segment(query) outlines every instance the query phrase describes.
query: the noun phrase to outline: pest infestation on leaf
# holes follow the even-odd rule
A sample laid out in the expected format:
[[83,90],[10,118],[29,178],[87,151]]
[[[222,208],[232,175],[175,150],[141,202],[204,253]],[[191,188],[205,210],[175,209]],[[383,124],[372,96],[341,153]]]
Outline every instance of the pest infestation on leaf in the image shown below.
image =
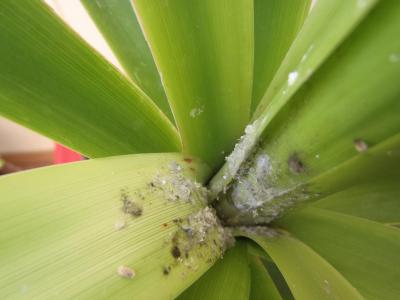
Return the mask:
[[134,201],[134,199],[125,190],[121,190],[121,192],[122,210],[123,212],[130,215],[134,217],[140,217],[143,213],[143,209],[141,205]]
[[357,152],[362,153],[362,152],[366,152],[368,149],[368,145],[363,139],[359,139],[359,138],[354,140],[354,146]]
[[126,266],[119,266],[117,270],[117,274],[122,277],[124,278],[131,279],[136,275],[135,271],[131,268]]
[[[11,299],[245,299],[397,299],[399,294],[400,262],[399,204],[400,152],[400,38],[400,2],[395,0],[267,1],[238,0],[166,1],[130,0],[2,0],[0,6],[0,114],[45,135],[89,159],[71,164],[64,164],[0,177],[0,246],[0,299]],[[79,29],[79,11],[64,9],[63,1],[69,5],[82,4],[108,47],[104,53],[95,42],[93,30]]]

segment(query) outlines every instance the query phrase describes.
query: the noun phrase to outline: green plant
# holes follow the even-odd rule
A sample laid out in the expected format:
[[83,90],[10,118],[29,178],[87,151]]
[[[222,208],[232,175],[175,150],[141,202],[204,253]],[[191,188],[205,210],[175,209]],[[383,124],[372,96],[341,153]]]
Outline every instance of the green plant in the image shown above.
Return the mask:
[[400,1],[354,0],[319,1],[308,16],[310,1],[254,0],[131,0],[82,0],[126,71],[123,76],[66,26],[39,0],[2,0],[0,6],[0,113],[92,158],[88,161],[19,173],[0,178],[0,294],[3,299],[216,299],[397,299],[400,293],[400,230],[400,116]]

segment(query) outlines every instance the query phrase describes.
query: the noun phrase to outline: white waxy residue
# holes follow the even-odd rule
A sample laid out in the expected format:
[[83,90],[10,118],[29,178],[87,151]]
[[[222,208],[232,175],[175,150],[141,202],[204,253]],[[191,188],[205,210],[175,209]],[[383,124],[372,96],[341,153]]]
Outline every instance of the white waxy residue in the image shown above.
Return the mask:
[[236,175],[237,171],[238,171],[240,166],[254,146],[257,140],[257,133],[258,119],[256,121],[249,125],[245,127],[245,135],[242,136],[239,141],[235,146],[233,151],[226,159],[228,166],[228,170],[230,175],[232,176]]
[[294,84],[298,77],[298,72],[296,71],[292,71],[294,72],[290,72],[288,76],[288,85],[290,86]]
[[243,210],[251,210],[261,206],[276,195],[276,191],[269,185],[268,178],[272,171],[272,167],[270,159],[268,155],[264,153],[259,153],[254,158],[254,163],[245,176],[240,176],[234,185],[232,191],[232,199],[236,208]]
[[195,118],[197,117],[204,112],[204,106],[200,106],[202,107],[193,108],[190,112],[190,114],[189,112],[191,118]]
[[123,220],[119,220],[117,221],[116,221],[114,225],[114,229],[118,231],[121,230],[126,227],[126,222]]

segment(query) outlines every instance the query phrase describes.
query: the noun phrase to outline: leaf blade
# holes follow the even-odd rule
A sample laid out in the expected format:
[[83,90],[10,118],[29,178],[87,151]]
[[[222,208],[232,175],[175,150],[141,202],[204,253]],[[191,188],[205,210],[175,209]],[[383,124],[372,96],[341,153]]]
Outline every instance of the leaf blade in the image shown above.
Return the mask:
[[129,0],[97,0],[99,1],[84,0],[82,3],[100,30],[130,78],[143,90],[170,119],[173,123],[173,117],[156,67],[149,48],[148,47],[135,14]]
[[180,300],[194,300],[199,299],[221,300],[236,299],[241,300],[249,299],[250,283],[250,273],[246,253],[246,244],[239,241],[234,248],[228,250],[223,259],[218,262],[193,285],[178,298]]
[[[209,268],[219,250],[213,254],[207,243],[205,252],[197,247],[187,251],[193,261],[187,262],[185,257],[181,264],[171,253],[176,241],[180,248],[180,242],[171,239],[182,229],[172,220],[185,218],[202,209],[205,203],[192,192],[193,203],[183,200],[176,201],[168,198],[168,190],[154,190],[150,185],[160,176],[176,176],[168,172],[179,164],[184,175],[193,180],[196,176],[199,181],[205,180],[206,167],[197,162],[186,163],[180,154],[141,154],[92,160],[20,173],[0,178],[0,185],[2,190],[0,228],[1,251],[0,294],[2,298],[24,299],[29,298],[54,299],[80,298],[87,299],[128,299],[135,295],[139,298],[154,299],[164,296],[173,297],[177,295]],[[137,274],[131,279],[118,276],[117,270],[121,265],[134,270]],[[194,175],[190,167],[196,167],[198,174]],[[140,207],[140,212],[128,209]],[[184,279],[180,278],[183,271],[186,275]],[[168,266],[168,275],[164,272]]]
[[252,102],[252,112],[255,110],[259,102],[265,93],[272,79],[280,65],[303,22],[308,13],[311,1],[307,0],[294,2],[288,1],[274,1],[254,0],[254,15],[255,23],[254,27],[255,43],[254,66]]
[[[308,208],[285,218],[280,224],[298,238],[305,242],[327,260],[340,272],[368,299],[380,299],[385,298],[389,299],[395,297],[400,292],[396,281],[399,276],[399,269],[393,266],[399,266],[400,233],[397,229],[367,220],[317,208]],[[300,222],[302,226],[297,226]]]
[[383,223],[400,223],[400,205],[399,201],[400,195],[400,188],[398,184],[398,179],[386,179],[384,180],[379,180],[366,184],[357,185],[333,194],[314,203],[313,206],[342,213]]
[[327,262],[310,248],[297,239],[286,234],[281,234],[275,237],[265,237],[252,233],[244,233],[239,234],[252,239],[262,247],[272,258],[284,276],[292,292],[295,299],[332,299],[332,297],[336,297],[340,299],[363,299],[359,294],[340,273],[339,273]]
[[[307,196],[315,200],[317,191],[306,188],[308,183],[316,178],[332,171],[354,158],[373,152],[372,148],[377,147],[398,134],[400,127],[398,96],[400,92],[396,79],[400,74],[400,65],[390,58],[400,51],[400,40],[393,38],[400,34],[399,27],[400,4],[396,1],[384,1],[379,3],[309,80],[297,92],[286,106],[276,107],[277,111],[269,110],[253,124],[253,134],[248,136],[252,145],[239,145],[247,151],[240,163],[245,167],[244,161],[250,153],[256,153],[249,164],[256,164],[256,157],[265,157],[269,167],[265,170],[266,176],[260,179],[271,192],[273,197],[288,194],[299,186],[305,187],[305,193],[299,189],[297,194],[291,196],[304,200]],[[214,178],[212,182],[220,192],[219,184],[229,184],[232,177],[224,180],[229,172],[229,163]],[[393,160],[383,152],[379,154],[383,164],[386,156],[389,162]],[[248,175],[242,181],[251,181],[252,177]],[[365,146],[360,151],[359,143]],[[329,186],[327,190],[334,192]],[[265,201],[260,197],[260,202]]]
[[175,128],[142,91],[131,83],[103,58],[87,45],[70,29],[59,20],[42,1],[6,1],[1,2],[0,8],[3,14],[0,23],[0,31],[1,39],[7,42],[7,46],[0,48],[0,110],[1,114],[23,125],[31,128],[89,157],[94,157],[143,152],[176,151],[180,149],[180,141]]
[[164,87],[182,139],[184,153],[196,156],[210,164],[214,170],[222,161],[225,153],[231,150],[235,141],[240,135],[249,118],[251,94],[253,59],[253,1],[241,0],[233,2],[225,0],[221,1],[206,0],[193,2],[164,0],[156,1],[133,0],[132,3],[149,45],[161,76]]
[[[295,40],[272,82],[262,99],[254,115],[254,119],[265,113],[264,111],[278,92],[283,92],[285,100],[290,101],[290,95],[308,79],[314,71],[318,69],[329,57],[333,52],[369,13],[380,0],[369,0],[364,2],[350,1],[317,1],[305,23]],[[288,79],[288,75],[295,70],[298,70],[298,76],[292,86],[285,86]]]

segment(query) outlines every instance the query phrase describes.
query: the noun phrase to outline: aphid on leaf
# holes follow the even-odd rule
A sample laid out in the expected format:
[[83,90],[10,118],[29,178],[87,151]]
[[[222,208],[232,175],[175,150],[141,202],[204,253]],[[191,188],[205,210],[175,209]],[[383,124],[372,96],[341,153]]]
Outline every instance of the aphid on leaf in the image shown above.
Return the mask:
[[303,163],[299,158],[297,154],[295,153],[290,156],[288,160],[288,165],[291,172],[295,174],[299,174],[304,172],[305,171],[305,167]]
[[117,270],[117,274],[122,277],[125,278],[131,279],[132,278],[136,275],[134,270],[126,266],[119,266]]
[[354,142],[354,146],[358,153],[359,151],[359,153],[366,152],[368,149],[368,145],[364,140],[360,139],[355,139]]
[[181,257],[181,252],[178,246],[174,246],[171,251],[171,253],[174,258],[178,258]]

